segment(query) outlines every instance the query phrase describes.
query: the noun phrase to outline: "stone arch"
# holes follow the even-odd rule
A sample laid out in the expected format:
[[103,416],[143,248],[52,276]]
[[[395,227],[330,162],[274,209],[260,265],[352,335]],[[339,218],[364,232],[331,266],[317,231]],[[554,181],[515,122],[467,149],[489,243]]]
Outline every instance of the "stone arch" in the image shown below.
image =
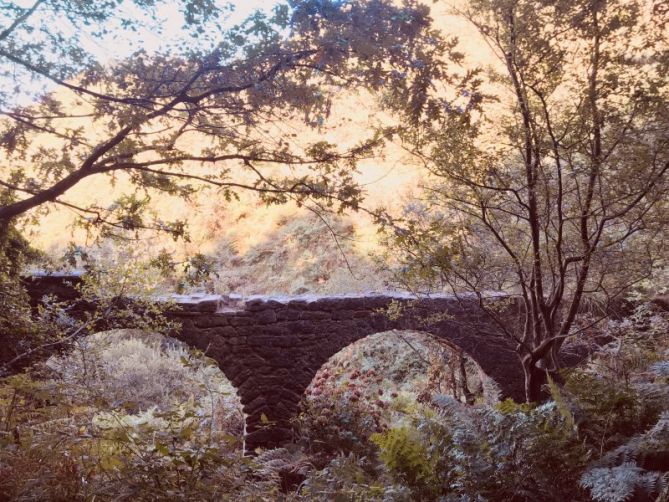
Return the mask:
[[[401,296],[370,295],[364,296],[295,298],[257,297],[243,300],[225,301],[200,298],[190,304],[181,301],[182,311],[173,313],[183,324],[180,338],[204,351],[218,362],[221,369],[238,390],[246,418],[245,450],[252,451],[258,447],[274,447],[291,440],[293,433],[292,419],[296,416],[304,393],[318,371],[332,356],[350,344],[375,333],[395,329],[407,329],[421,331],[452,344],[472,357],[486,374],[497,382],[504,397],[522,398],[523,383],[522,370],[514,349],[507,340],[489,334],[494,332],[474,304],[447,297],[425,299],[417,301]],[[391,319],[382,312],[393,301],[404,302],[406,308],[399,318]]]
[[[497,382],[503,396],[520,400],[524,398],[522,369],[512,341],[500,336],[491,321],[478,307],[476,301],[442,295],[419,299],[407,294],[356,294],[333,297],[304,296],[298,297],[249,297],[212,295],[172,296],[179,308],[168,315],[183,326],[177,337],[217,361],[220,368],[237,390],[246,416],[246,449],[277,446],[292,438],[291,420],[295,415],[304,392],[321,366],[332,356],[346,346],[371,334],[394,329],[407,329],[427,332],[439,339],[447,340],[471,356],[488,376]],[[72,288],[63,288],[71,277],[50,277],[29,281],[28,287],[34,299],[40,298],[46,288],[56,288],[58,296],[68,294]],[[383,313],[395,301],[403,306],[402,315],[392,319]]]

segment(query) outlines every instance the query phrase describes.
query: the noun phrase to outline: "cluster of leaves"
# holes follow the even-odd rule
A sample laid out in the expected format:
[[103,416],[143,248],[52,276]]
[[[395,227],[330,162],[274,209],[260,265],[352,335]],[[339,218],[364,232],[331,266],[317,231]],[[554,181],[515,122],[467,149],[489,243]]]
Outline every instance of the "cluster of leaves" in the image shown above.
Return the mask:
[[[301,442],[313,456],[315,465],[322,466],[338,454],[353,454],[363,458],[375,449],[372,440],[373,435],[387,430],[421,408],[421,402],[430,402],[434,392],[446,392],[463,401],[468,401],[463,394],[461,379],[475,381],[479,375],[476,368],[465,366],[459,354],[437,343],[424,334],[411,332],[383,332],[353,344],[333,357],[319,372],[308,389],[297,422]],[[455,365],[458,371],[457,376],[451,371]]]
[[382,389],[376,390],[374,383],[382,381],[383,377],[373,370],[367,370],[363,373],[355,370],[351,375],[351,380],[332,386],[327,383],[335,377],[326,369],[317,378],[303,403],[303,408],[299,418],[300,434],[314,456],[321,456],[321,465],[340,453],[353,453],[363,456],[373,449],[370,440],[372,434],[384,430],[388,423],[388,403],[381,399]]
[[[0,359],[0,375],[16,371],[41,358],[48,357],[54,350],[67,348],[79,338],[103,329],[120,328],[131,328],[171,332],[179,327],[165,316],[165,311],[176,307],[171,300],[155,301],[163,283],[162,274],[129,245],[119,246],[115,260],[98,259],[81,247],[71,244],[63,258],[66,265],[83,267],[84,271],[77,282],[69,285],[73,290],[75,298],[70,300],[62,300],[53,295],[30,299],[26,293],[24,280],[19,274],[25,262],[19,259],[16,271],[4,275],[0,281],[3,291],[0,300],[6,305],[5,313],[11,314],[3,324],[0,320],[0,333],[3,337],[3,352]],[[40,255],[36,263],[45,264],[50,272],[56,261]]]

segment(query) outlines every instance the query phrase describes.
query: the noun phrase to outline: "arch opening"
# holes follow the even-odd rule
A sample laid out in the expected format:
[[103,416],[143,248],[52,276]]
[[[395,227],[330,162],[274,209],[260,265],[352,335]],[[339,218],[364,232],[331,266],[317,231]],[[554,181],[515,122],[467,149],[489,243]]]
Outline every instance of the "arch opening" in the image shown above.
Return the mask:
[[296,441],[318,455],[324,465],[337,454],[354,452],[364,456],[370,449],[369,441],[372,435],[409,421],[417,413],[432,406],[434,397],[447,395],[465,404],[488,404],[499,400],[500,393],[497,385],[468,354],[452,342],[425,332],[409,330],[393,330],[370,335],[349,344],[329,358],[319,369],[305,392],[296,421]]
[[51,357],[45,363],[52,380],[75,406],[86,407],[85,413],[89,414],[92,433],[111,437],[121,429],[128,430],[142,440],[163,435],[178,438],[173,446],[179,449],[178,441],[187,442],[196,449],[220,448],[220,453],[236,455],[243,451],[244,417],[238,392],[216,363],[180,341],[157,333],[131,329],[115,329],[90,335],[76,341],[72,350]]

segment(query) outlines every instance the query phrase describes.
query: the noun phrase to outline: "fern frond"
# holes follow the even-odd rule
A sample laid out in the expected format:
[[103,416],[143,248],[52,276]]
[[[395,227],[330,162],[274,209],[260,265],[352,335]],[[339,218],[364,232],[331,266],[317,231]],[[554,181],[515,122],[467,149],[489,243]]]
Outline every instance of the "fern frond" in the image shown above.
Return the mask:
[[631,499],[635,491],[643,476],[643,470],[633,463],[626,462],[619,466],[611,468],[595,468],[588,471],[582,476],[580,482],[581,486],[590,490],[593,500],[600,502],[626,502]]
[[304,475],[313,467],[308,457],[302,451],[291,451],[285,448],[275,448],[260,453],[253,461],[257,466],[258,473],[263,477],[272,478],[277,478],[283,473],[292,473]]
[[566,399],[558,386],[547,372],[547,378],[550,394],[555,404],[558,411],[564,420],[566,426],[571,430],[576,430],[576,426],[574,416],[570,407]]

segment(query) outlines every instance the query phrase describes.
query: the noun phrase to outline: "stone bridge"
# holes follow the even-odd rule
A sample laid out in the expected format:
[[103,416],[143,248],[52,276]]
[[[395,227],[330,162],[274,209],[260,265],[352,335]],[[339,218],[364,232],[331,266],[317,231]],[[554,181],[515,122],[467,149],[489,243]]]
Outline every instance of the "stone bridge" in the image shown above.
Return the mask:
[[[455,345],[476,361],[485,373],[496,381],[505,397],[523,400],[523,370],[510,342],[496,335],[491,322],[473,301],[444,296],[417,299],[407,294],[369,294],[357,295],[276,297],[262,296],[243,297],[234,295],[173,296],[180,308],[170,313],[170,317],[180,322],[183,328],[175,337],[201,350],[217,361],[221,369],[237,389],[246,417],[245,450],[252,451],[258,446],[267,447],[282,444],[292,437],[291,419],[297,415],[300,400],[317,372],[328,359],[346,346],[371,334],[393,329],[410,329],[424,332]],[[62,298],[75,296],[69,283],[78,281],[77,277],[57,276],[41,276],[28,281],[28,288],[33,300],[51,292]],[[395,301],[406,306],[401,316],[393,321],[381,311]]]

